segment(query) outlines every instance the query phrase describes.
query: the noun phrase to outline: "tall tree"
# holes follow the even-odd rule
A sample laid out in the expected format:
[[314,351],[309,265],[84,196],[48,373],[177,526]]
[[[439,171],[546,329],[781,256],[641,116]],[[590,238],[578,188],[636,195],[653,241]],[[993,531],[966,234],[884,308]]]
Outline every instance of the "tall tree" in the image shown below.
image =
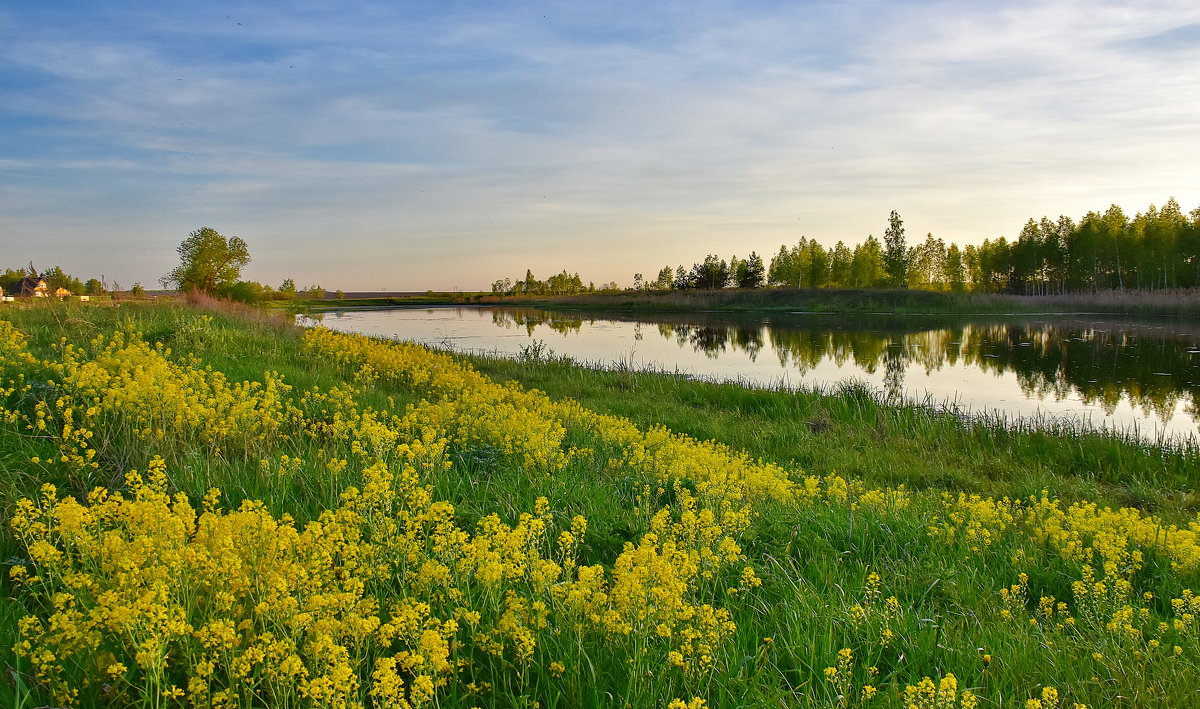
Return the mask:
[[852,285],[857,288],[874,288],[886,285],[888,280],[888,275],[884,265],[883,251],[880,243],[873,235],[869,235],[866,241],[857,245],[854,250],[851,263]]
[[1009,287],[1011,292],[1019,294],[1029,294],[1036,293],[1037,275],[1040,268],[1041,249],[1040,244],[1040,230],[1037,222],[1030,218],[1023,227],[1016,242],[1012,245],[1012,275]]
[[897,211],[893,210],[889,216],[889,226],[885,232],[883,258],[890,286],[900,288],[908,288],[908,254],[905,239],[905,232],[901,218]]
[[763,260],[756,252],[752,251],[747,259],[739,263],[740,271],[738,278],[738,288],[754,289],[762,287],[764,283],[765,273],[765,268]]
[[810,239],[807,244],[805,262],[808,268],[808,285],[812,288],[819,288],[829,285],[830,261],[828,252],[814,239]]
[[965,289],[966,277],[966,270],[962,253],[957,244],[952,243],[946,251],[945,268],[945,274],[948,287],[952,292],[959,293]]
[[656,279],[652,285],[655,290],[668,290],[672,288],[674,280],[672,269],[668,266],[664,266],[659,272]]
[[676,269],[673,284],[674,289],[682,290],[690,288],[694,286],[689,272],[688,272],[681,263]]
[[160,280],[165,287],[174,287],[182,291],[198,290],[208,293],[215,293],[220,286],[233,283],[239,279],[241,270],[250,260],[247,245],[240,237],[225,237],[210,227],[204,227],[191,233],[176,249],[181,263]]
[[830,252],[830,284],[836,288],[849,286],[851,280],[852,258],[852,252],[840,239]]
[[730,280],[730,270],[727,262],[714,254],[709,254],[702,263],[694,264],[692,271],[692,280],[696,288],[713,290],[725,287]]
[[799,277],[795,254],[785,245],[781,245],[779,253],[771,259],[767,274],[767,281],[773,285],[789,287],[797,287]]
[[944,274],[946,255],[946,248],[943,240],[935,238],[928,232],[926,240],[910,249],[908,269],[908,278],[910,286],[931,289],[940,289],[944,287]]

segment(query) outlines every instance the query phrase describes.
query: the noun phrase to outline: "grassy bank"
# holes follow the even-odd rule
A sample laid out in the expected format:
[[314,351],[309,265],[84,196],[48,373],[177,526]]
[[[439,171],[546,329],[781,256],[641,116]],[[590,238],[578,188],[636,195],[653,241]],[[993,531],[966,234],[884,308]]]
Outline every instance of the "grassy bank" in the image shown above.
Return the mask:
[[[830,313],[965,314],[1075,312],[1115,314],[1168,315],[1200,315],[1200,289],[1157,291],[1113,291],[1045,296],[1019,296],[998,294],[952,293],[902,289],[794,289],[772,288],[755,290],[685,291],[651,291],[544,298],[524,297],[502,298],[498,302],[553,308],[569,308],[614,311],[678,311],[701,310],[744,311],[794,311]],[[493,302],[494,298],[485,295],[481,302]]]
[[287,309],[301,309],[315,311],[350,309],[375,309],[399,307],[412,307],[438,305],[462,305],[482,303],[491,296],[481,293],[447,292],[429,292],[424,294],[414,295],[399,295],[375,297],[358,297],[310,299],[299,299],[288,301],[275,301],[268,304],[272,307]]
[[[1200,541],[1191,497],[1195,458],[1102,438],[1009,432],[881,405],[853,389],[828,397],[750,391],[628,371],[590,372],[561,362],[472,360],[320,330],[301,334],[284,319],[170,306],[54,307],[5,311],[0,318],[0,490],[6,528],[0,547],[8,568],[0,601],[3,700],[11,706],[730,707],[1028,707],[1193,706],[1200,681],[1200,603],[1190,591],[1200,578]],[[1144,509],[1104,509],[1130,501]]]
[[708,383],[680,375],[639,371],[624,367],[587,367],[554,356],[518,359],[466,356],[466,362],[498,381],[513,380],[556,397],[569,397],[594,410],[625,417],[642,426],[661,425],[702,440],[712,439],[785,467],[826,475],[840,474],[873,485],[969,493],[997,497],[1024,498],[1047,490],[1067,501],[1089,500],[1114,507],[1135,507],[1186,522],[1200,512],[1200,495],[1194,489],[1200,470],[1200,451],[1193,447],[1159,446],[1128,436],[1055,421],[1003,421],[990,416],[970,419],[914,403],[884,403],[870,387],[847,384],[831,390],[772,391],[729,383]]

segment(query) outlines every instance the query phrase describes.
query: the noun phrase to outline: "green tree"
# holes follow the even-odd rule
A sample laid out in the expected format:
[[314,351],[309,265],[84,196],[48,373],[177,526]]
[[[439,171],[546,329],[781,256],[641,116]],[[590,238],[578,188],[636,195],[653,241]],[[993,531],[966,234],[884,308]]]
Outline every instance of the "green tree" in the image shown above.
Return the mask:
[[287,277],[281,284],[277,290],[277,298],[283,300],[291,300],[296,298],[298,294],[294,281],[295,280]]
[[763,286],[765,278],[765,266],[762,258],[757,253],[752,251],[746,260],[739,262],[740,268],[738,278],[738,288],[756,289]]
[[952,292],[959,293],[963,291],[965,287],[966,275],[966,270],[962,252],[957,245],[952,243],[948,248],[946,252],[945,267],[945,274],[948,285]]
[[84,290],[87,295],[93,295],[97,296],[105,294],[102,282],[96,278],[92,278],[85,282]]
[[237,282],[242,268],[251,261],[246,243],[239,237],[225,237],[210,227],[204,227],[191,233],[176,249],[181,263],[160,280],[165,287],[172,287],[183,291],[198,290],[208,293],[215,293],[220,286]]
[[730,280],[731,273],[727,262],[714,254],[709,254],[702,263],[694,264],[692,271],[692,280],[697,288],[713,290],[724,288]]
[[942,239],[936,239],[928,232],[926,240],[909,250],[908,279],[910,286],[920,288],[939,290],[943,288],[945,281],[944,277],[946,256],[946,247]]
[[250,304],[255,304],[265,300],[272,291],[267,287],[260,283],[252,281],[239,281],[233,283],[225,284],[218,289],[217,295],[230,300]]
[[826,250],[814,239],[810,239],[804,250],[806,255],[800,260],[802,264],[807,266],[808,272],[808,287],[813,288],[820,288],[829,284],[830,259]]
[[670,290],[674,284],[674,276],[670,265],[663,267],[659,272],[656,279],[652,285],[655,290]]
[[1023,227],[1016,242],[1011,246],[1011,263],[1012,267],[1009,288],[1014,294],[1034,294],[1039,292],[1037,288],[1041,261],[1041,248],[1039,223],[1030,218]]
[[873,288],[880,287],[886,284],[888,276],[884,266],[883,250],[879,242],[873,235],[869,235],[866,241],[857,245],[854,250],[851,261],[851,281],[854,288]]
[[799,276],[795,253],[785,245],[781,245],[779,253],[771,259],[767,276],[768,282],[773,285],[788,287],[797,287]]
[[852,263],[852,252],[840,239],[830,252],[830,285],[836,288],[848,287],[851,283]]
[[684,267],[682,264],[677,266],[673,282],[673,287],[676,289],[682,290],[694,287],[690,274]]
[[885,232],[884,239],[883,259],[890,286],[898,288],[908,288],[908,252],[905,240],[905,232],[902,221],[897,211],[893,210],[889,216],[889,226]]

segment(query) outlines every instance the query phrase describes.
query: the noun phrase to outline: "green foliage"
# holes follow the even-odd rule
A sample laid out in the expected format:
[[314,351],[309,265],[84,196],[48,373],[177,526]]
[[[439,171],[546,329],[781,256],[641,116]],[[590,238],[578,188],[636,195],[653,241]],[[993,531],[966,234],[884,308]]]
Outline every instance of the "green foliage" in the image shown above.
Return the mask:
[[20,268],[16,269],[8,268],[2,273],[0,273],[0,291],[6,294],[11,294],[15,292],[17,283],[23,278],[29,275],[25,270]]
[[883,255],[884,265],[891,287],[905,288],[909,287],[909,255],[905,239],[905,232],[902,221],[898,213],[894,209],[889,216],[889,224],[884,235],[884,250]]
[[753,289],[762,287],[765,283],[765,267],[762,259],[756,252],[752,252],[747,259],[738,263],[739,268],[736,277],[737,287],[745,289]]
[[267,299],[268,292],[267,287],[260,283],[251,281],[239,281],[232,283],[226,284],[219,288],[216,295],[237,302],[248,304],[257,304]]
[[651,289],[662,291],[671,290],[674,286],[674,273],[669,265],[664,267],[659,271],[655,280],[651,285]]
[[713,290],[724,288],[730,281],[732,274],[728,263],[714,254],[710,254],[700,263],[694,264],[689,280],[692,287],[700,289]]
[[223,286],[237,282],[242,269],[250,260],[247,244],[239,237],[225,237],[210,227],[202,227],[189,235],[177,248],[180,264],[160,280],[164,286],[183,291],[197,290],[213,295]]
[[522,280],[512,283],[508,278],[496,281],[492,285],[492,292],[500,294],[505,293],[512,293],[520,295],[551,296],[572,295],[595,291],[594,287],[584,285],[578,273],[570,274],[565,269],[559,273],[551,276],[544,281],[537,279],[528,268],[525,276]]

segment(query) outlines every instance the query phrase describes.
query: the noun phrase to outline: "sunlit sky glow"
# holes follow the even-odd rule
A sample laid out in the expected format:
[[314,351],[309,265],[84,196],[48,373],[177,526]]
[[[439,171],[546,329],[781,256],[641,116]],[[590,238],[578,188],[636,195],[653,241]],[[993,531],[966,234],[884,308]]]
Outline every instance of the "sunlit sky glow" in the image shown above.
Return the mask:
[[247,240],[253,260],[242,275],[276,285],[285,277],[345,290],[486,289],[495,278],[578,270],[585,281],[631,283],[634,273],[757,250],[766,257],[805,234],[829,246],[883,234],[890,209],[901,212],[911,243],[928,233],[963,244],[1016,234],[1027,217],[1085,214],[1117,202],[1131,214],[1175,196],[1186,211],[1200,205],[1200,3],[1181,2],[619,2],[437,2],[25,2],[0,5],[0,267],[57,264],[76,275],[151,286],[176,263],[175,246],[200,225]]

